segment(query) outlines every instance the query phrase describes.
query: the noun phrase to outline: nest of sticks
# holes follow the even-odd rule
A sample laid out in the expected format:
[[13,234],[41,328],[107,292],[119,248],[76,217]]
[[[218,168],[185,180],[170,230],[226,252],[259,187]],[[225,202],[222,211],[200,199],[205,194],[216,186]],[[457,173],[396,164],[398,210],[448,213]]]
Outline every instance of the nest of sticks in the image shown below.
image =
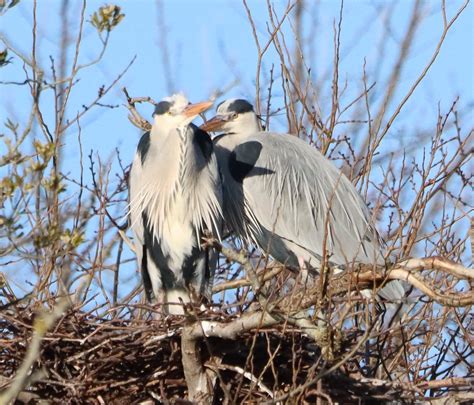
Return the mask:
[[[78,309],[68,309],[45,335],[29,376],[28,388],[21,392],[16,403],[39,403],[42,399],[49,403],[90,404],[186,403],[188,396],[181,358],[180,337],[187,320],[182,317],[168,317],[160,320],[100,318]],[[233,403],[252,403],[271,400],[277,392],[281,397],[295,389],[301,390],[291,400],[315,402],[317,398],[326,398],[327,402],[356,403],[395,399],[408,394],[405,388],[392,383],[382,383],[378,380],[361,378],[357,373],[351,373],[350,362],[321,380],[317,387],[300,388],[327,366],[321,359],[319,350],[306,335],[296,328],[278,326],[241,334],[236,340],[213,338],[203,340],[200,349],[204,364],[218,376],[214,394],[214,403],[220,403],[230,396]],[[37,325],[34,321],[38,315],[33,306],[10,306],[3,314],[0,324],[1,353],[0,358],[0,391],[10,384],[23,360]],[[199,318],[224,323],[234,321],[236,316],[208,311],[201,314]],[[359,337],[356,333],[344,337],[341,350]]]

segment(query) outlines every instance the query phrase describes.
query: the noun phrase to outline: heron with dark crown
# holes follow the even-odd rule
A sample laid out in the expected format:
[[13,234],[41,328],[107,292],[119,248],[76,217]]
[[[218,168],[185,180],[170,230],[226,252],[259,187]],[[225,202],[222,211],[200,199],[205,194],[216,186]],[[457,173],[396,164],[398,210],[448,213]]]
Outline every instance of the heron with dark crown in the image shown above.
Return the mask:
[[[296,270],[319,270],[324,259],[340,271],[358,263],[377,266],[385,265],[378,234],[371,220],[367,206],[348,178],[314,147],[295,136],[262,131],[252,104],[242,99],[229,99],[218,105],[216,116],[200,127],[206,131],[219,131],[223,133],[214,139],[216,155],[223,178],[224,216],[230,228],[245,240],[256,245],[280,262]],[[390,301],[399,302],[404,295],[403,285],[395,281],[387,284],[378,295]]]
[[182,94],[176,94],[156,104],[153,116],[154,120],[151,130],[143,135],[139,142],[129,177],[129,213],[131,226],[133,230],[137,258],[148,299],[164,304],[164,312],[170,314],[184,314],[182,303],[200,300],[201,296],[210,298],[217,253],[200,245],[204,232],[209,231],[218,237],[221,221],[221,206],[222,194],[220,177],[212,142],[208,134],[191,123],[196,116],[209,108],[213,102],[190,104]]

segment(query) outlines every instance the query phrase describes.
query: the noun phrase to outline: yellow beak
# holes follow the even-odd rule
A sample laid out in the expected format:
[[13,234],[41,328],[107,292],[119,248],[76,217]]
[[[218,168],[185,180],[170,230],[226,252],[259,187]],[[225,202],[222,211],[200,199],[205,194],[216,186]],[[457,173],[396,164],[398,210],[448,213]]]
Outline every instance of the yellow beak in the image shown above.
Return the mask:
[[187,117],[194,117],[210,108],[213,104],[213,102],[209,101],[204,101],[206,102],[201,102],[188,105],[183,111],[183,114]]
[[218,131],[226,122],[226,120],[221,117],[217,116],[216,116],[211,119],[207,121],[202,125],[199,128],[207,132],[214,131]]

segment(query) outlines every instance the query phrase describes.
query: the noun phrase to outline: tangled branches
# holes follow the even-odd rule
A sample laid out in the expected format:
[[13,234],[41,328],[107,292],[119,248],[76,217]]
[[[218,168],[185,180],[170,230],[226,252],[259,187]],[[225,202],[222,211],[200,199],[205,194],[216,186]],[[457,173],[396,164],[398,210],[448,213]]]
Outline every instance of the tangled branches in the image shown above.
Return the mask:
[[[297,1],[280,9],[270,1],[266,1],[267,23],[260,28],[253,4],[242,3],[256,49],[255,77],[251,84],[256,106],[268,130],[290,131],[320,150],[347,175],[370,206],[379,233],[386,244],[386,268],[358,267],[339,274],[323,273],[324,285],[306,280],[231,236],[220,243],[208,241],[221,250],[212,306],[205,309],[189,307],[185,318],[163,318],[160,307],[146,305],[123,215],[126,210],[128,164],[115,149],[83,152],[84,140],[97,140],[97,128],[88,120],[92,112],[116,111],[126,124],[126,110],[118,111],[113,91],[132,71],[133,57],[89,93],[93,67],[107,59],[109,42],[127,19],[116,6],[106,6],[90,14],[95,35],[86,35],[87,18],[86,1],[75,13],[77,33],[61,8],[61,45],[58,55],[42,61],[39,47],[37,10],[43,3],[9,1],[0,14],[8,16],[10,7],[32,7],[31,46],[27,53],[15,48],[12,34],[0,32],[0,69],[15,68],[18,75],[0,84],[12,89],[24,116],[7,113],[1,135],[0,178],[0,389],[3,400],[96,403],[159,401],[164,403],[206,397],[229,403],[359,402],[396,400],[469,401],[473,387],[473,270],[472,174],[470,168],[473,132],[466,117],[470,100],[443,98],[436,112],[417,122],[404,119],[410,101],[421,87],[468,2],[453,10],[442,0],[439,6],[439,37],[423,67],[412,67],[411,50],[426,45],[415,40],[422,27],[425,3],[415,0],[399,43],[393,44],[392,29],[386,28],[373,63],[367,58],[349,66],[349,76],[344,71],[345,49],[352,49],[365,39],[360,35],[348,47],[343,34],[345,5],[341,2],[334,24],[334,53],[325,73],[314,68],[323,64],[313,49],[315,33],[306,31],[319,16],[318,2]],[[147,131],[151,124],[138,113],[139,103],[155,103],[151,97],[131,97],[133,81],[122,85],[124,105],[134,126]],[[405,302],[390,303],[370,298],[391,280],[403,280],[408,293]],[[376,18],[387,27],[395,27],[392,7],[376,9]],[[160,41],[167,72],[173,71],[164,34]],[[95,40],[90,53],[82,52],[84,42]],[[386,319],[391,304],[398,308],[390,319]],[[168,87],[178,87],[168,76]],[[106,116],[107,125],[118,118]],[[88,93],[76,92],[83,84]],[[415,78],[403,76],[416,70]],[[379,69],[381,59],[389,67]],[[245,86],[242,76],[234,79]]]

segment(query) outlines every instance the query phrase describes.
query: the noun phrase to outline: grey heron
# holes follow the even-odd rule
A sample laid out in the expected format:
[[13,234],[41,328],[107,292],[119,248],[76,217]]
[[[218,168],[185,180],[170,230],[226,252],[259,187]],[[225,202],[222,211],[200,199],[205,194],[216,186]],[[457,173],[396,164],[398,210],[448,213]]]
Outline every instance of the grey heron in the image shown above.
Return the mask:
[[[328,159],[312,146],[295,136],[262,131],[252,104],[242,99],[229,99],[218,105],[216,116],[200,127],[207,131],[219,131],[223,133],[214,139],[216,156],[223,176],[224,216],[232,230],[246,240],[255,244],[278,261],[293,269],[311,269],[318,270],[324,257],[340,271],[355,263],[383,265],[384,259],[378,234],[370,219],[368,208],[349,179]],[[400,300],[405,293],[401,283],[393,282],[388,284],[378,293],[387,300]]]
[[141,137],[132,165],[129,178],[129,213],[138,264],[141,269],[147,299],[164,303],[164,313],[183,314],[182,302],[187,303],[193,300],[193,295],[210,297],[214,268],[218,253],[201,248],[201,238],[206,230],[218,236],[222,215],[222,194],[220,177],[211,139],[208,134],[191,123],[196,116],[210,107],[212,102],[190,104],[183,95],[179,94],[163,99],[154,108],[152,129]]

